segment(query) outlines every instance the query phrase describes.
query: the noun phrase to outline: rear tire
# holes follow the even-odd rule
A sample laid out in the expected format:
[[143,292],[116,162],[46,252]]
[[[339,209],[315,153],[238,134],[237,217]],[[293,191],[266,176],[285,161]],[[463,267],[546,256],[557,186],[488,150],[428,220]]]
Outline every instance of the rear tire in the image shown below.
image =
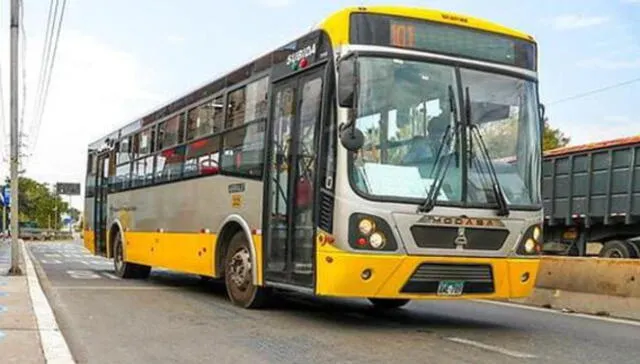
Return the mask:
[[632,245],[632,243],[626,241],[616,240],[611,240],[606,243],[601,250],[599,254],[600,257],[611,258],[619,258],[623,259],[638,258],[638,252],[636,246]]
[[114,235],[114,269],[117,276],[124,279],[145,279],[150,275],[151,267],[145,265],[141,265],[124,261],[124,253],[122,239],[119,231]]
[[265,287],[257,286],[253,284],[253,271],[255,267],[251,254],[249,243],[246,238],[244,232],[240,231],[233,236],[230,242],[225,259],[224,279],[228,296],[233,304],[248,309],[253,309],[265,307],[269,303],[270,293]]
[[396,309],[406,305],[411,301],[408,299],[385,299],[373,298],[369,298],[369,300],[373,305],[377,309],[387,310]]

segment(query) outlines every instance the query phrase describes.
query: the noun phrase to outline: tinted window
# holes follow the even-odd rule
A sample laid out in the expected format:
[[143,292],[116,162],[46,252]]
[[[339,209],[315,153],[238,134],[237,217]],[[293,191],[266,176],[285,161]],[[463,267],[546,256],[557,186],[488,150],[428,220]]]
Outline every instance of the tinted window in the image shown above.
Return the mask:
[[218,167],[220,143],[220,136],[214,136],[191,143],[187,147],[186,159],[184,172],[185,176],[189,176],[218,173]]
[[242,128],[229,132],[224,135],[224,152],[222,162],[222,166],[225,171],[258,177],[262,175],[264,143],[265,122],[251,123]]
[[187,118],[187,127],[186,140],[188,141],[196,139],[199,137],[214,133],[214,119],[217,113],[221,113],[221,104],[216,111],[216,101],[210,101],[195,108],[189,111]]

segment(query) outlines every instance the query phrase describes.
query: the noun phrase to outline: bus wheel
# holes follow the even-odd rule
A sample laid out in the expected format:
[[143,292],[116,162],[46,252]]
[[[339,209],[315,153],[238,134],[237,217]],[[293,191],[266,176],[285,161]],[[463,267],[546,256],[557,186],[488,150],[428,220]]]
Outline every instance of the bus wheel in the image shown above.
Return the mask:
[[124,259],[122,240],[120,233],[116,233],[114,237],[114,263],[115,273],[118,277],[127,279],[132,278],[138,278],[143,279],[148,277],[150,273],[151,267],[127,262]]
[[638,258],[635,246],[631,246],[631,243],[625,241],[617,240],[611,240],[606,243],[601,250],[599,254],[600,257],[611,258],[621,258],[625,259],[632,258]]
[[255,266],[252,261],[249,243],[242,231],[235,234],[231,240],[226,256],[224,276],[227,293],[231,301],[236,305],[245,308],[259,308],[265,306],[267,302],[268,294],[265,288],[257,286],[253,284],[253,270]]
[[373,304],[376,309],[383,309],[385,310],[390,309],[394,309],[399,308],[409,303],[411,301],[408,299],[384,299],[370,298],[369,301]]

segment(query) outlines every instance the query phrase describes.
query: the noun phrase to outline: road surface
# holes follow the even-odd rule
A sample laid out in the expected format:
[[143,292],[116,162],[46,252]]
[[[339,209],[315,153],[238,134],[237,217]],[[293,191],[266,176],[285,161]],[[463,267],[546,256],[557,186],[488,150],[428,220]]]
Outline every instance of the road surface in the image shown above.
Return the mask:
[[202,363],[434,363],[612,363],[637,362],[640,349],[640,325],[629,324],[498,304],[472,301],[436,302],[427,301],[413,302],[403,309],[385,313],[375,312],[366,301],[320,299],[288,294],[275,308],[259,311],[238,309],[228,302],[223,286],[214,282],[204,282],[193,276],[153,270],[150,279],[143,281],[121,280],[114,276],[112,263],[105,259],[93,257],[78,243],[30,243],[28,244],[46,293],[52,304],[63,332],[76,359],[82,363]]

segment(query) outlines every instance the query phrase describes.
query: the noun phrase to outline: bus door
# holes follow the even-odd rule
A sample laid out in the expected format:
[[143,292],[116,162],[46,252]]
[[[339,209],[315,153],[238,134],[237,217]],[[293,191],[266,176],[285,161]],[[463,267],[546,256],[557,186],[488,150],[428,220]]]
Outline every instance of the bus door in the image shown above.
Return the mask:
[[109,175],[110,159],[108,153],[98,155],[97,160],[97,165],[94,213],[94,224],[93,228],[95,236],[95,254],[106,256],[107,252],[107,201],[109,182]]
[[276,83],[272,86],[271,103],[271,124],[269,132],[267,172],[265,183],[264,242],[265,240],[265,281],[313,287],[314,278],[314,204],[318,141],[322,100],[323,78],[323,69],[316,69]]

